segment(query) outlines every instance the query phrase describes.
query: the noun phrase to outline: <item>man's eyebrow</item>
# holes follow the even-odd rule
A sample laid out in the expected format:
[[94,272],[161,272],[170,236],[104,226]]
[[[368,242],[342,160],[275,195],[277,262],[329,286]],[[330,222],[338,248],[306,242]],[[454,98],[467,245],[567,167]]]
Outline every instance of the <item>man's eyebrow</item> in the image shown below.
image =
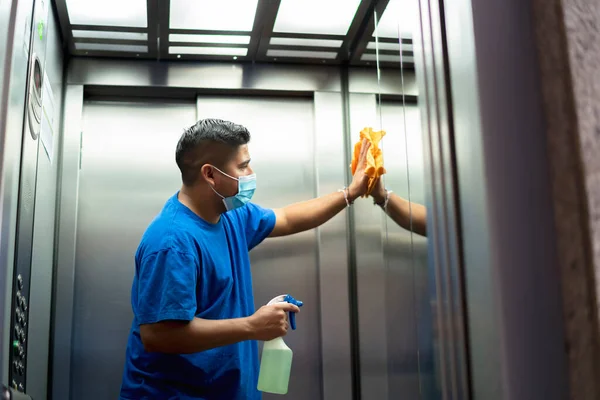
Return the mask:
[[246,160],[239,164],[239,166],[243,166],[249,164],[251,160],[252,159],[247,159],[249,160]]

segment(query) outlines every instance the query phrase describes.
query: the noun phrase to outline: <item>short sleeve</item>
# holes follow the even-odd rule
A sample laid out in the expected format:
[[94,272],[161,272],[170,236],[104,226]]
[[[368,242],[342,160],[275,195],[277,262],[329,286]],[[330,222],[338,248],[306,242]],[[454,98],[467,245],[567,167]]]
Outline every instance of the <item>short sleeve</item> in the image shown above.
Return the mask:
[[252,203],[248,203],[244,208],[246,223],[246,234],[248,247],[248,251],[254,248],[270,235],[275,226],[276,218],[274,211],[270,209],[266,209]]
[[165,249],[147,256],[140,263],[137,275],[137,306],[135,310],[136,321],[140,324],[154,323],[166,320],[181,320],[190,321],[194,318],[197,306],[196,297],[197,266],[194,258],[189,254],[172,249]]

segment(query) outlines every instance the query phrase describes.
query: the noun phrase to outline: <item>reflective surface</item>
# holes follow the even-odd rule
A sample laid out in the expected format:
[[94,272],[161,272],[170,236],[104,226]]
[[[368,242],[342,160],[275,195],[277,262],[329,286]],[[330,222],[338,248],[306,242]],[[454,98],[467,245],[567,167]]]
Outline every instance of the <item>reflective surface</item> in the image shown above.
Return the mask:
[[[388,399],[388,378],[387,361],[388,357],[387,342],[387,334],[385,312],[387,305],[385,301],[385,287],[386,277],[381,228],[383,222],[380,210],[373,206],[371,199],[357,199],[352,207],[355,224],[355,241],[351,244],[355,247],[356,277],[356,287],[359,349],[361,397],[365,399]],[[369,126],[377,127],[377,107],[375,94],[350,94],[350,136],[352,144],[356,143],[359,139],[359,134],[362,129]]]
[[[50,85],[52,97],[47,89],[44,93],[43,101],[46,114],[43,118],[52,118],[52,130],[51,143],[46,145],[54,149],[51,159],[43,143],[38,146],[37,185],[35,204],[35,218],[33,234],[33,244],[31,275],[31,286],[28,328],[29,332],[27,370],[27,394],[34,398],[48,398],[48,386],[50,345],[51,307],[53,272],[55,241],[56,212],[59,164],[57,154],[57,149],[59,144],[63,101],[63,57],[59,31],[53,9],[49,9],[48,20],[45,71],[47,76],[44,85]],[[49,102],[53,102],[53,107],[48,106]],[[41,129],[48,129],[49,125]],[[54,115],[50,114],[53,108]]]
[[[412,392],[412,398],[419,398],[419,393],[424,393],[431,382],[424,381],[424,369],[430,369],[431,362],[423,358],[431,353],[431,341],[428,335],[431,330],[431,318],[423,307],[428,307],[427,266],[427,239],[399,225],[387,215],[384,221],[384,253],[386,261],[386,290],[388,345],[389,356],[388,365],[390,377],[390,398],[394,398],[402,393]],[[400,101],[381,101],[380,106],[382,128],[387,132],[383,145],[387,172],[384,179],[386,187],[396,195],[417,204],[424,204],[425,199],[422,148],[422,140],[419,110],[416,104],[407,104]]]
[[[69,57],[63,72],[61,49],[76,51],[67,24],[63,26],[64,44],[54,36],[46,64],[56,97],[66,94],[64,127],[54,141],[62,149],[51,164],[42,146],[22,146],[28,64],[33,0],[0,0],[0,285],[0,319],[2,323],[0,378],[7,384],[11,301],[17,294],[11,288],[16,240],[27,239],[20,258],[32,266],[29,332],[27,375],[37,379],[28,386],[34,398],[44,398],[49,371],[54,399],[113,398],[118,390],[131,314],[130,297],[133,257],[141,232],[180,183],[172,152],[181,130],[202,116],[219,116],[248,125],[255,136],[250,148],[260,183],[256,201],[267,207],[277,207],[336,191],[349,181],[348,165],[353,144],[364,127],[384,130],[385,184],[398,197],[427,207],[427,239],[399,225],[368,199],[361,199],[319,229],[289,238],[269,241],[252,253],[257,308],[275,294],[289,291],[306,302],[297,329],[285,339],[295,353],[289,399],[458,399],[477,398],[564,398],[564,358],[557,272],[554,263],[551,211],[546,170],[544,132],[539,104],[530,13],[523,2],[397,0],[361,1],[346,37],[339,35],[317,43],[315,37],[294,37],[291,31],[338,29],[328,13],[307,20],[291,18],[276,25],[276,15],[263,12],[274,24],[254,24],[248,52],[285,55],[280,46],[296,46],[305,55],[332,46],[336,51],[320,51],[359,67],[324,65],[195,62],[163,61],[122,60],[124,53],[108,52],[105,59]],[[156,55],[157,23],[144,32],[119,32],[137,36]],[[167,26],[165,2],[143,2],[153,19],[160,13],[160,27]],[[19,186],[29,215],[17,221]],[[65,1],[55,1],[52,10],[68,23]],[[160,51],[168,50],[168,30],[160,30]],[[497,37],[505,20],[513,21],[509,33]],[[84,90],[87,96],[100,94],[108,97],[84,103]],[[325,25],[290,29],[291,22]],[[270,41],[272,27],[288,33]],[[49,323],[54,336],[50,352],[47,345]],[[158,99],[127,101],[129,95]],[[102,45],[115,46],[113,32]],[[50,281],[54,276],[54,294],[50,300]],[[271,7],[281,2],[258,1]],[[53,244],[54,221],[58,243]],[[47,25],[56,34],[52,19]]]
[[3,64],[0,69],[2,76],[0,107],[0,294],[0,325],[2,329],[0,341],[0,358],[2,364],[0,368],[2,383],[10,384],[9,379],[9,350],[11,330],[12,303],[16,294],[12,291],[15,259],[15,246],[17,242],[17,209],[19,193],[19,184],[24,115],[31,31],[31,21],[33,10],[33,0],[26,0],[18,2],[2,1],[0,5],[0,23],[4,24],[2,30],[7,29],[7,37],[3,37],[0,43]]
[[422,93],[421,102],[424,118],[422,118],[426,166],[428,219],[431,261],[428,270],[432,319],[435,328],[433,332],[435,370],[437,387],[443,396],[449,398],[468,398],[471,394],[468,384],[468,362],[466,326],[465,316],[464,271],[461,258],[460,227],[457,218],[460,214],[458,209],[456,173],[455,166],[456,157],[453,141],[452,120],[450,114],[450,99],[447,95],[445,74],[448,67],[443,59],[444,46],[441,22],[441,11],[438,4],[423,1],[420,8],[422,28],[417,40],[419,56],[416,66],[420,76],[419,87]]
[[[87,101],[84,107],[74,292],[71,398],[105,398],[114,396],[119,391],[127,337],[131,321],[130,291],[133,274],[133,254],[148,223],[180,185],[179,173],[173,159],[174,148],[183,128],[192,125],[196,118],[196,104],[182,104],[162,100],[155,102],[135,103]],[[287,335],[286,342],[295,353],[288,397],[296,399],[322,399],[322,370],[328,367],[331,384],[349,381],[348,339],[344,340],[344,315],[321,324],[319,287],[327,290],[330,281],[345,277],[340,268],[345,266],[345,236],[343,230],[329,228],[325,236],[327,247],[319,246],[317,232],[311,231],[290,237],[268,240],[251,253],[256,307],[264,304],[276,294],[290,292],[305,303],[298,321],[298,330]],[[254,201],[266,207],[276,207],[315,197],[317,191],[313,102],[309,99],[198,97],[197,118],[213,117],[229,119],[246,125],[253,135],[250,147],[254,170],[259,178],[259,186]],[[322,366],[321,337],[328,336],[331,344],[337,336],[340,329],[338,346],[328,351],[329,366]],[[88,392],[101,375],[105,383],[101,391]],[[327,175],[341,172],[341,159],[338,155],[338,170],[322,176],[324,185],[331,180]],[[336,288],[333,282],[330,290],[343,295],[344,287]],[[338,392],[337,397],[352,387],[346,383],[346,388]],[[275,106],[278,114],[266,116]],[[320,275],[329,276],[320,286]],[[319,268],[321,257],[328,263]],[[324,126],[324,136],[331,135]]]
[[[343,114],[344,96],[339,92],[311,91],[314,101],[308,103],[313,113],[291,119],[274,115],[273,110],[289,107],[281,97],[266,103],[258,96],[242,98],[245,90],[258,95],[257,89],[268,95],[269,89],[280,95],[282,90],[305,96],[305,90],[339,86],[339,70],[323,75],[324,67],[303,68],[301,72],[306,79],[295,79],[298,75],[287,75],[289,71],[301,71],[296,67],[257,66],[244,71],[244,82],[222,80],[213,82],[215,91],[236,87],[242,91],[234,96],[213,98],[214,104],[203,96],[199,97],[199,113],[206,112],[226,116],[235,121],[242,117],[256,127],[255,141],[259,141],[261,131],[273,132],[275,120],[278,132],[295,132],[283,142],[277,135],[272,141],[251,144],[252,157],[260,168],[268,168],[266,174],[276,174],[278,185],[274,187],[267,178],[269,195],[264,204],[279,206],[333,192],[348,184],[349,158],[345,145],[347,128]],[[294,275],[296,284],[288,291],[306,291],[308,286],[313,285],[310,296],[316,296],[318,310],[308,323],[309,337],[301,337],[301,331],[297,331],[300,348],[306,344],[305,350],[293,350],[299,359],[305,358],[305,364],[294,364],[306,371],[298,371],[298,380],[315,384],[306,390],[303,384],[296,384],[288,396],[316,395],[324,398],[346,400],[361,392],[369,399],[369,392],[360,390],[361,369],[357,355],[361,352],[360,339],[352,327],[357,315],[353,304],[356,300],[356,292],[349,283],[353,278],[350,272],[355,259],[369,254],[368,242],[362,242],[363,254],[358,256],[349,239],[354,225],[349,225],[349,213],[344,211],[313,233],[288,238],[300,255],[310,251],[317,260],[316,274],[307,257],[307,274],[297,275],[284,269],[276,272],[283,282]],[[77,384],[72,381],[75,358],[70,359],[71,334],[75,335],[74,318],[71,314],[73,297],[73,282],[78,275],[72,261],[76,250],[76,231],[80,189],[78,173],[82,87],[68,84],[64,142],[56,291],[53,390],[55,398],[69,398],[69,390]],[[129,62],[103,74],[114,78],[112,82],[127,82],[127,77],[137,77],[135,81],[149,91],[137,89],[136,93],[150,94],[159,98],[161,92],[182,96],[208,85],[193,79],[207,65],[160,63],[153,67],[154,77],[176,76],[183,66],[187,71],[186,80],[167,82],[172,85],[178,82],[184,87],[157,87],[158,82],[143,76],[144,63]],[[293,158],[288,147],[294,140],[308,140],[312,145],[303,157],[310,155],[309,169],[299,169],[296,162],[291,168],[273,170],[261,165],[263,157],[281,162]],[[364,71],[351,69],[350,90],[369,90],[370,113],[376,122],[376,99],[377,79],[365,76]],[[295,250],[292,254],[288,245],[278,246],[267,242],[255,250],[268,250],[256,262],[270,264],[269,258],[285,260],[299,256]],[[93,73],[102,65],[88,61],[80,65],[81,76],[73,81],[92,85],[97,82]],[[387,345],[385,341],[377,338],[386,333],[381,325],[362,324],[365,338],[374,337],[373,346]],[[384,74],[388,93],[398,92],[398,80]],[[384,348],[378,351],[379,362],[374,366],[385,373],[387,363]],[[123,87],[102,86],[103,94],[123,95]],[[365,269],[363,282],[357,285],[365,289],[372,282]],[[375,301],[384,302],[379,286],[371,286],[371,293],[381,296]],[[268,77],[268,86],[250,86],[262,77]],[[368,200],[362,200],[363,205],[381,218],[381,213],[374,209]],[[214,66],[214,74],[231,69],[230,65]],[[84,139],[82,168],[85,168],[87,146]],[[363,311],[368,314],[369,298],[364,296]],[[261,268],[255,268],[256,278],[262,281]],[[296,97],[290,99],[291,103],[309,101]],[[100,86],[89,86],[89,92],[99,91]],[[370,373],[376,383],[378,369]],[[374,234],[382,243],[379,227]],[[119,304],[129,309],[127,298]],[[294,178],[288,182],[283,179],[287,174]],[[266,281],[267,286],[275,285],[278,281]],[[298,192],[298,184],[307,190]],[[308,317],[307,309],[303,309],[302,315]],[[310,353],[318,347],[318,354]],[[257,285],[257,293],[263,290]],[[93,376],[85,378],[88,383]]]
[[[383,179],[384,185],[390,192],[386,214],[377,207],[383,219],[382,234],[385,269],[385,311],[387,350],[388,398],[435,399],[441,398],[434,370],[434,323],[432,309],[437,301],[430,291],[436,279],[428,272],[434,260],[429,257],[430,240],[420,232],[419,226],[425,225],[424,216],[428,202],[423,140],[421,94],[412,88],[422,77],[415,73],[414,64],[418,63],[419,13],[419,0],[390,0],[383,15],[374,12],[375,28],[373,42],[376,52],[377,77],[380,87],[377,97],[378,128],[387,132],[382,141],[386,173]],[[400,95],[389,95],[382,86],[384,73],[393,72],[401,89]]]
[[[86,102],[83,108],[83,117],[77,229],[77,241],[74,278],[72,357],[70,398],[106,399],[118,396],[125,357],[125,350],[132,317],[130,295],[134,269],[133,258],[140,239],[149,222],[160,211],[166,200],[179,189],[180,177],[174,158],[174,149],[182,130],[195,122],[196,112],[194,103],[136,103]],[[97,386],[98,377],[102,377],[103,385]]]
[[[565,325],[560,292],[561,282],[555,250],[556,239],[546,134],[539,81],[540,68],[536,61],[535,20],[531,6],[519,0],[496,2],[459,0],[444,3],[448,39],[449,86],[452,99],[455,130],[456,166],[458,181],[469,183],[459,185],[460,223],[462,232],[466,300],[473,397],[489,399],[563,399],[568,397],[567,352],[565,348]],[[498,30],[510,19],[512,28],[498,37]]]

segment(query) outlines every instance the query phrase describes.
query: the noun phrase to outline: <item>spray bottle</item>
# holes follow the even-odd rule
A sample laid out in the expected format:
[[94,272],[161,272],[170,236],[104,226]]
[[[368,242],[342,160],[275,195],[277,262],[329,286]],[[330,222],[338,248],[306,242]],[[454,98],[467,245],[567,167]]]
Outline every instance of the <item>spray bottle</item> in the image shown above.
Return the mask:
[[[258,390],[264,392],[278,394],[286,394],[288,389],[293,353],[291,349],[287,346],[281,337],[268,341],[266,341],[263,348],[259,375],[258,384]],[[295,299],[289,295],[280,295],[271,300],[267,305],[276,303],[285,302],[301,307],[303,302]],[[295,312],[289,312],[289,323],[293,331],[296,329],[295,316]]]

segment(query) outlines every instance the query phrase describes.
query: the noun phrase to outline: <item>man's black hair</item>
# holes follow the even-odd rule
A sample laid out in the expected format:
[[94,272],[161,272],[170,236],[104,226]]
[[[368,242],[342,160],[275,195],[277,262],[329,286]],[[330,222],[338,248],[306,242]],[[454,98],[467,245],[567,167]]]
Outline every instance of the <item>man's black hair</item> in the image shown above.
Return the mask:
[[183,184],[187,186],[192,186],[195,182],[202,166],[208,162],[212,155],[208,154],[212,144],[217,144],[224,145],[231,148],[231,150],[236,150],[239,146],[247,144],[250,140],[250,134],[247,128],[241,125],[219,119],[213,119],[209,118],[200,120],[192,126],[184,131],[177,145],[176,152],[176,162],[181,172]]

